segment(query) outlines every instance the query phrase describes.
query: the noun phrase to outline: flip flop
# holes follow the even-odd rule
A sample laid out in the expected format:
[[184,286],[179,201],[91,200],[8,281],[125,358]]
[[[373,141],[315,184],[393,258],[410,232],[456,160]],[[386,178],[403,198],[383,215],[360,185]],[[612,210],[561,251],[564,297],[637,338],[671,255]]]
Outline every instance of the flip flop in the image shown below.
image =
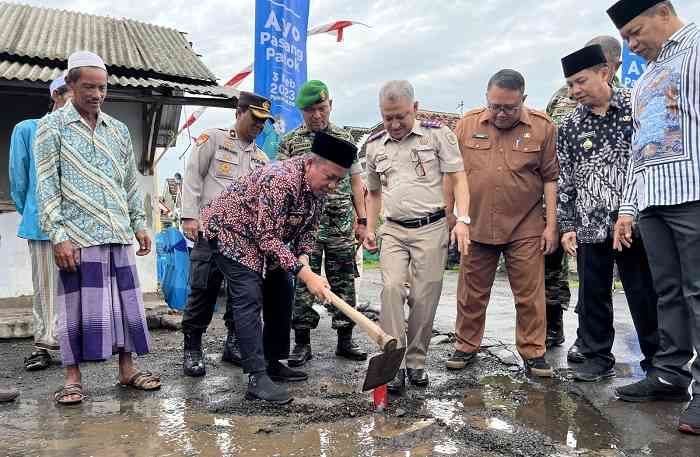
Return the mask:
[[[65,385],[54,394],[54,399],[57,404],[64,405],[69,405],[81,403],[86,397],[83,393],[82,388],[82,384],[71,384]],[[81,397],[76,400],[67,400],[66,398],[72,395],[78,395]]]
[[[133,388],[137,390],[150,391],[160,389],[161,385],[160,380],[160,375],[151,373],[147,371],[143,372],[138,370],[126,383],[119,382],[121,387],[129,387]],[[153,381],[157,381],[157,385],[152,387],[147,387],[148,383]]]

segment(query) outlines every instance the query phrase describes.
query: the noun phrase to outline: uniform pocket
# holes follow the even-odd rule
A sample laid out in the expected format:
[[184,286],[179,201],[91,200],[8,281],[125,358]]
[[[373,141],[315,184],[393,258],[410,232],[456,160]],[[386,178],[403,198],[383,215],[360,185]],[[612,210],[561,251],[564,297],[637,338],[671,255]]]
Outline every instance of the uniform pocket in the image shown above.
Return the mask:
[[510,169],[515,171],[525,168],[536,168],[539,164],[539,154],[541,151],[541,144],[529,141],[525,141],[516,143],[513,148],[510,154],[506,154],[506,162]]
[[377,158],[375,165],[375,171],[379,176],[382,186],[388,189],[393,185],[395,171],[390,159],[387,157],[382,158]]
[[190,255],[190,285],[192,289],[207,289],[208,281],[212,260],[212,253],[208,245],[206,239],[200,239],[195,246]]
[[462,150],[465,163],[465,168],[467,171],[487,169],[490,163],[490,158],[491,142],[487,139],[477,139],[471,138],[462,143]]
[[411,159],[415,173],[419,180],[427,180],[432,177],[431,175],[438,171],[435,164],[436,156],[436,152],[432,146],[419,146],[411,150]]
[[233,180],[236,176],[236,171],[240,166],[240,158],[238,153],[234,153],[223,150],[219,150],[215,153],[214,160],[215,171],[214,173],[215,177],[222,179]]

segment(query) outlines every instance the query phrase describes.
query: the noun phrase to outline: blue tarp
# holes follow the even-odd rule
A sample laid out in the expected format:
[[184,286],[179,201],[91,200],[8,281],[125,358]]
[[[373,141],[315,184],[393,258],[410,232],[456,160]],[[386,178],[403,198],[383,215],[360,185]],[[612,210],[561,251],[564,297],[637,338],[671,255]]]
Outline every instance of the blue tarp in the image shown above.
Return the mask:
[[165,300],[169,307],[178,310],[184,309],[190,289],[189,282],[190,259],[185,238],[179,230],[171,227],[162,231],[156,236],[157,268],[158,279]]

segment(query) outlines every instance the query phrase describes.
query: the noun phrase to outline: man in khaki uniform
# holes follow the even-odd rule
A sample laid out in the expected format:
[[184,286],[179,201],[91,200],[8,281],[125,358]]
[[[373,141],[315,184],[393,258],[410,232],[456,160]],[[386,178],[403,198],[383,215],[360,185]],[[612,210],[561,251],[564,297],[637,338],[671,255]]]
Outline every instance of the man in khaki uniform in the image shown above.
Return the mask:
[[[462,369],[472,360],[479,349],[484,333],[486,310],[500,255],[505,256],[508,275],[515,299],[516,312],[516,345],[529,373],[540,376],[551,376],[552,370],[544,359],[546,324],[545,320],[544,255],[553,253],[558,244],[556,213],[556,190],[559,168],[556,153],[556,127],[546,114],[525,107],[525,81],[521,74],[513,70],[501,70],[490,79],[486,95],[489,107],[469,111],[459,122],[456,128],[469,181],[471,199],[470,214],[474,220],[471,228],[472,244],[469,255],[462,256],[457,296],[456,350],[447,363],[448,369]],[[546,204],[546,224],[541,201],[544,193]]]
[[[388,386],[390,392],[399,393],[404,390],[406,374],[410,383],[417,386],[426,386],[429,380],[424,368],[436,310],[440,297],[449,239],[443,191],[443,178],[445,174],[455,193],[457,204],[457,222],[452,233],[452,240],[457,241],[460,252],[466,254],[469,241],[469,219],[467,215],[469,192],[456,136],[447,127],[435,122],[417,122],[415,117],[418,107],[411,84],[406,81],[390,81],[380,90],[379,99],[385,130],[367,140],[368,233],[364,245],[370,252],[377,249],[375,230],[380,209],[384,210],[385,221],[381,229],[382,242],[380,260],[383,282],[380,324],[383,330],[399,339],[399,345],[407,347],[404,366]],[[407,330],[404,315],[404,305],[407,301],[410,309]],[[409,295],[405,286],[410,279],[411,287]]]
[[[248,92],[241,92],[236,112],[236,124],[233,129],[210,129],[201,134],[196,141],[196,146],[187,163],[182,194],[182,225],[185,236],[195,242],[191,255],[190,283],[191,291],[183,316],[184,349],[183,372],[189,376],[203,376],[206,371],[201,345],[202,336],[211,321],[223,277],[213,260],[212,253],[208,241],[203,239],[199,221],[201,208],[222,192],[236,179],[266,164],[268,160],[264,152],[255,145],[255,139],[262,129],[266,120],[273,118],[270,112],[271,103],[268,99]],[[241,361],[235,336],[232,312],[227,308],[224,318],[229,333],[224,347],[222,360],[239,365]]]

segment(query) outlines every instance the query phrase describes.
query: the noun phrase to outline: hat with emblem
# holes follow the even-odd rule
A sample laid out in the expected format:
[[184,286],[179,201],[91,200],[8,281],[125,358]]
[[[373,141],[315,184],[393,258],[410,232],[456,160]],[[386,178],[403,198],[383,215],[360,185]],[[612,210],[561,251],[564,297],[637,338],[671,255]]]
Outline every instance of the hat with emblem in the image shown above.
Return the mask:
[[567,78],[581,71],[607,62],[602,47],[598,44],[587,46],[561,59],[564,76]]
[[239,96],[238,103],[238,107],[249,109],[254,117],[261,119],[269,119],[274,122],[274,117],[270,111],[271,109],[271,101],[265,97],[249,92],[242,91]]
[[337,164],[344,168],[349,169],[356,159],[357,153],[357,148],[353,143],[322,131],[315,134],[312,146],[312,152]]
[[316,80],[309,80],[301,87],[297,96],[295,104],[297,108],[302,109],[302,110],[312,105],[329,99],[329,92],[327,86],[322,81]]
[[622,29],[625,25],[650,8],[660,3],[665,0],[620,0],[608,9],[607,13],[617,28]]

